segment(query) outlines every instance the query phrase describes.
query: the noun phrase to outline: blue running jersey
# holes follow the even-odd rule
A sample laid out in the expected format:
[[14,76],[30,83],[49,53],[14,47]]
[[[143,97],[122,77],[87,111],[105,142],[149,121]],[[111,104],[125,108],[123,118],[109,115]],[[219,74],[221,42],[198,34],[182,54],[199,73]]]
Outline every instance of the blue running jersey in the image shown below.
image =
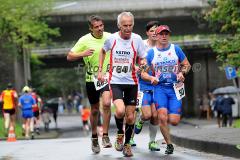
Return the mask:
[[182,50],[178,45],[170,44],[167,48],[163,49],[160,49],[155,47],[149,50],[146,58],[147,60],[148,65],[154,70],[154,74],[156,78],[157,77],[159,81],[159,84],[167,86],[171,86],[174,84],[173,83],[177,82],[177,72],[178,74],[180,68],[180,64],[185,58],[186,57]]

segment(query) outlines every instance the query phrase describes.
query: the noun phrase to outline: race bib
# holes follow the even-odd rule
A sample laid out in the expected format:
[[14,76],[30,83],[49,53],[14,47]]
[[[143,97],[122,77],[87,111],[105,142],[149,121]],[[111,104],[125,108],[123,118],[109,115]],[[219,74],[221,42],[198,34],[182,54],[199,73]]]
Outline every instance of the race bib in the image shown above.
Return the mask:
[[185,92],[184,83],[182,82],[178,82],[180,83],[174,83],[174,86],[173,86],[177,99],[180,100],[184,97],[185,97]]
[[95,87],[96,90],[100,90],[101,89],[107,85],[108,85],[108,72],[105,76],[104,74],[104,81],[103,82],[98,80],[94,75],[92,76]]
[[141,108],[142,105],[143,93],[144,92],[138,91],[137,100],[137,104],[136,108]]

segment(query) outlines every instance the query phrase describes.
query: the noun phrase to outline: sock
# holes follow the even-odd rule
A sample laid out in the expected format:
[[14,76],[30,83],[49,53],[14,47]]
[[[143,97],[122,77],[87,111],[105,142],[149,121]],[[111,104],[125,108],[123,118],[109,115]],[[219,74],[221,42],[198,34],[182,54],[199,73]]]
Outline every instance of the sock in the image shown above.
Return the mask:
[[92,134],[92,138],[98,138],[97,134]]
[[158,125],[154,125],[150,123],[149,124],[149,130],[150,142],[153,141],[155,141],[156,136],[158,128],[159,128]]
[[125,130],[125,143],[123,144],[128,144],[131,138],[133,132],[134,124],[131,125],[127,124],[126,123]]
[[108,133],[103,133],[103,136],[108,136]]
[[115,119],[118,130],[118,134],[124,134],[123,129],[123,118],[119,119],[115,116]]

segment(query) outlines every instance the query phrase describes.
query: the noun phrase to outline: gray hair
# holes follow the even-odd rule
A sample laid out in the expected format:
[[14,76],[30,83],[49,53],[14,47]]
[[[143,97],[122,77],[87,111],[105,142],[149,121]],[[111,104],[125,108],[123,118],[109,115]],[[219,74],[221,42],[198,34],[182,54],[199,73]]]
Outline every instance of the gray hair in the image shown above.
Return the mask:
[[123,12],[119,14],[117,18],[117,25],[119,26],[121,22],[121,20],[123,16],[127,16],[132,17],[133,24],[134,26],[134,17],[132,13],[130,12]]

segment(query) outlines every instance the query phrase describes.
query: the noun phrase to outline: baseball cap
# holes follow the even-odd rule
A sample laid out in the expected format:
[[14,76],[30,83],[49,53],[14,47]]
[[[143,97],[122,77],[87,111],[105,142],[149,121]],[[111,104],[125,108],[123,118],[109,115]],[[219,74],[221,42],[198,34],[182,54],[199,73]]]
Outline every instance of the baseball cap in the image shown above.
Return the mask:
[[12,88],[13,87],[12,83],[8,83],[7,86],[7,88]]
[[31,89],[27,86],[23,86],[25,87],[21,90],[24,92],[29,92],[30,90]]
[[155,30],[156,34],[162,33],[160,32],[165,31],[171,32],[170,28],[166,25],[159,25],[161,26],[157,27],[156,32]]

